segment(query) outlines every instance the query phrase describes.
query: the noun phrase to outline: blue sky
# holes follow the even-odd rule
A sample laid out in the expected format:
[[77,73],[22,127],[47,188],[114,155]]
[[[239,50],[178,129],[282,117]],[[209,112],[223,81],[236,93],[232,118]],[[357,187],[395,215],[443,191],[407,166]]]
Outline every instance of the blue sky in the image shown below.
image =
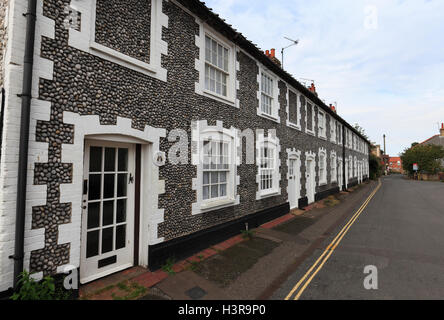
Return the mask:
[[244,0],[207,0],[206,4],[263,50],[275,48],[280,55],[280,49],[290,43],[283,36],[301,40],[300,44],[287,50],[285,58],[285,69],[297,79],[314,79],[320,98],[328,104],[337,102],[339,114],[351,124],[359,123],[374,142],[381,143],[383,134],[387,134],[387,150],[389,154],[395,156],[416,141],[420,142],[438,133],[438,123],[444,122],[444,0],[376,0],[372,1],[328,0],[305,1],[299,0],[250,1]]

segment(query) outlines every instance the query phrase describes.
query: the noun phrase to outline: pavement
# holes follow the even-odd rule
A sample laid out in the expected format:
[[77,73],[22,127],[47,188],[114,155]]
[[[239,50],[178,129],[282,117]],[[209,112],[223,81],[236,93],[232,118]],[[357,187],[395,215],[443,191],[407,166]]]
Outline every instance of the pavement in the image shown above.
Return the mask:
[[376,182],[369,182],[362,185],[312,205],[304,210],[296,210],[282,217],[268,223],[253,231],[254,235],[251,239],[245,239],[240,235],[207,249],[189,258],[155,272],[138,267],[130,269],[81,287],[81,298],[96,300],[131,300],[135,299],[156,300],[164,299],[183,300],[227,300],[282,299],[286,291],[291,287],[294,280],[304,268],[306,262],[316,255],[317,251],[323,248],[325,241],[335,233],[337,228],[345,223],[376,187]]
[[[444,299],[444,183],[408,180],[399,174],[382,178],[382,186],[347,232],[324,264],[318,263],[314,269],[310,270],[334,238],[342,229],[343,225],[338,226],[287,278],[272,295],[271,299],[281,300],[286,298],[293,288],[307,275],[290,299],[294,299],[301,292],[299,299],[306,300],[339,300],[358,299],[362,300],[383,299],[397,300],[404,299]],[[370,273],[364,273],[365,267],[374,266]],[[370,278],[372,286],[365,288],[364,284],[369,282]],[[308,281],[307,287],[301,290]],[[315,270],[319,270],[314,276]]]

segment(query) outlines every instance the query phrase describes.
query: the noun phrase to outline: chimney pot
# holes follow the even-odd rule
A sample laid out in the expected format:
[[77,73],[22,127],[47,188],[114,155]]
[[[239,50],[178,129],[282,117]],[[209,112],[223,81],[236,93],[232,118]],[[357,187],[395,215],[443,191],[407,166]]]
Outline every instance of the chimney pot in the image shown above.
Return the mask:
[[440,130],[440,136],[443,137],[444,137],[444,124],[443,122]]
[[271,57],[273,57],[274,59],[275,55],[275,49],[273,49],[275,48],[271,49]]
[[265,53],[268,58],[270,55],[269,50],[268,51],[267,49]]

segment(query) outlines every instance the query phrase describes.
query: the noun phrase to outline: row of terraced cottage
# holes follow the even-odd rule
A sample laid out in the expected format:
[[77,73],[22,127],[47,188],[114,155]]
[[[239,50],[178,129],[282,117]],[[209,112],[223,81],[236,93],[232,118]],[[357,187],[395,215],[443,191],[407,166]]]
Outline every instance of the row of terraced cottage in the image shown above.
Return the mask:
[[[251,228],[362,182],[369,176],[368,156],[369,142],[319,99],[316,93],[297,81],[247,39],[198,1],[160,0],[8,0],[2,10],[2,60],[1,79],[3,89],[0,192],[0,293],[9,290],[22,269],[30,270],[36,278],[63,273],[73,268],[79,271],[79,282],[86,283],[135,265],[158,269],[170,256],[179,259],[238,233],[247,225]],[[30,111],[30,121],[26,121],[27,107]],[[24,59],[25,53],[35,59]]]

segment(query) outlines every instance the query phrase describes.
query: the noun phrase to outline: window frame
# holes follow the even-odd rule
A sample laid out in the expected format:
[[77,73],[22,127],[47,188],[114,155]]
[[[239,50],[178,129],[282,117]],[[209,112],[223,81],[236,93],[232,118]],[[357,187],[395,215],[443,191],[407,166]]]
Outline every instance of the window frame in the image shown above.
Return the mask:
[[[319,106],[318,109],[318,122],[317,126],[318,130],[318,137],[324,140],[327,140],[327,136],[326,119],[326,114]],[[320,115],[322,115],[322,117],[323,121],[320,121]],[[321,131],[321,127],[322,129],[324,131]],[[322,123],[322,127],[321,125]]]
[[[199,48],[199,59],[196,60],[196,68],[199,72],[199,80],[196,84],[195,92],[198,94],[229,105],[238,108],[237,99],[237,72],[238,67],[236,45],[222,36],[205,23],[203,22],[199,22],[200,30],[200,36],[196,36],[196,43]],[[207,63],[206,58],[206,36],[220,44],[223,48],[228,49],[227,95],[227,97],[207,89],[205,84],[206,78],[206,67]],[[212,68],[216,66],[211,64]]]
[[[298,130],[301,131],[301,129],[302,109],[300,100],[301,98],[301,93],[291,87],[287,85],[287,126]],[[296,95],[296,101],[297,119],[297,123],[293,123],[290,119],[290,92],[291,92]]]
[[[316,105],[310,100],[307,98],[305,98],[306,102],[305,103],[305,133],[315,136],[315,128],[316,124],[315,115],[316,114],[315,109]],[[312,120],[312,130],[308,129],[307,122],[308,124],[308,115],[307,117],[308,111],[308,105],[309,103],[312,107],[312,117],[311,122]]]
[[[281,181],[280,162],[280,146],[278,138],[274,138],[259,136],[256,142],[256,155],[257,177],[256,175],[257,190],[256,199],[259,200],[269,197],[277,196],[281,194],[280,181]],[[262,159],[261,155],[261,151],[264,146],[273,149],[274,166],[272,176],[273,188],[265,189],[261,189],[262,173],[263,168],[261,168]]]
[[[320,147],[318,155],[318,159],[319,173],[318,171],[319,179],[319,186],[322,186],[327,184],[328,183],[327,174],[328,169],[327,166],[327,152],[325,149],[321,148]],[[321,170],[323,166],[323,172],[321,172]],[[322,162],[322,167],[321,166],[321,165]],[[322,160],[323,158],[323,162]]]
[[336,144],[338,139],[337,134],[337,120],[333,118],[335,117],[329,116],[330,122],[330,133],[331,137],[330,138],[330,142],[334,143]]
[[331,164],[330,175],[331,183],[338,182],[338,177],[337,166],[338,162],[337,155],[335,151],[332,151],[330,157],[330,166]]
[[[241,202],[237,190],[240,178],[237,174],[237,167],[239,162],[237,146],[239,143],[238,131],[234,128],[228,129],[223,128],[223,124],[219,121],[217,126],[207,126],[206,121],[202,120],[197,122],[197,127],[193,129],[193,141],[197,146],[192,155],[192,162],[197,168],[197,172],[195,178],[193,178],[193,189],[196,193],[196,200],[192,205],[192,214],[196,215],[237,205]],[[222,197],[204,199],[203,191],[204,185],[204,173],[209,170],[204,169],[204,148],[203,146],[205,141],[220,142],[228,143],[228,163],[226,196]]]
[[[257,79],[259,87],[257,94],[258,102],[259,103],[257,111],[258,115],[267,119],[280,123],[279,110],[280,110],[279,95],[280,94],[279,89],[279,78],[266,68],[259,64],[259,72],[257,76]],[[263,79],[262,74],[269,78],[273,81],[272,88],[272,97],[267,93],[262,91],[263,86],[262,85],[262,81]],[[262,109],[262,96],[263,94],[272,99],[271,104],[271,114],[266,113]]]

